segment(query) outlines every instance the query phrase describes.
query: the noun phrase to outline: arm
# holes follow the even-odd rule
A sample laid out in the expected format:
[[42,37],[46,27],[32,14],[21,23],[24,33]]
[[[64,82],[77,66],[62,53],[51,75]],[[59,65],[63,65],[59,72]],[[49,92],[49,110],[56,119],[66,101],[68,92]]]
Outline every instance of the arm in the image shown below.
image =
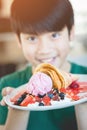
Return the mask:
[[[29,117],[29,111],[25,111],[16,109],[9,108],[8,110],[8,114],[5,126],[1,126],[0,130],[20,130],[18,129],[22,130],[26,130],[27,125]],[[15,89],[8,87],[4,88],[2,91],[2,95],[4,96],[8,94],[9,93]],[[6,105],[3,99],[2,98],[1,105]]]
[[[26,79],[26,72],[31,75],[30,72],[31,69],[28,69],[29,67],[26,69],[21,71],[15,72],[0,79],[0,93],[1,91],[0,96],[0,100],[2,99],[1,103],[2,107],[4,105],[6,105],[3,99],[3,95],[4,96],[10,93],[13,89],[8,87],[6,88],[6,86],[14,86],[12,87],[16,88],[21,85],[26,83],[28,79]],[[29,113],[28,111],[19,111],[15,109],[9,109],[8,111],[7,121],[6,118],[5,116],[6,124],[3,126],[1,125],[0,128],[0,130],[18,130],[16,129],[21,130],[19,129],[23,130],[25,130],[27,129],[23,127],[27,127],[24,125],[28,125],[27,124]],[[5,115],[4,116],[7,114],[6,110],[5,113],[6,114],[4,114],[4,109],[3,112],[1,115],[2,117],[0,117],[1,118],[3,118],[3,114]],[[5,121],[2,121],[1,124],[3,124],[4,124]],[[4,87],[5,89],[3,89]],[[22,125],[19,125],[20,124]],[[20,128],[21,127],[23,128]]]
[[7,120],[5,126],[6,127],[2,130],[26,130],[28,122],[29,117],[29,113],[31,112],[27,111],[20,110],[9,108],[9,110]]
[[78,126],[78,130],[87,130],[87,103],[81,103],[83,104],[79,104],[75,106],[76,117]]
[[4,130],[4,125],[0,125],[0,130]]

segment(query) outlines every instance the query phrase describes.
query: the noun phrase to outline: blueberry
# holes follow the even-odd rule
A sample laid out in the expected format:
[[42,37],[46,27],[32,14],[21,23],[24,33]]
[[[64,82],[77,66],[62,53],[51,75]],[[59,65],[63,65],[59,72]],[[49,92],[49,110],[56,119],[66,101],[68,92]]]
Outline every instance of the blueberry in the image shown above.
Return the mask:
[[58,94],[60,95],[59,96],[61,100],[63,100],[65,96],[66,95],[62,92]]
[[40,102],[39,105],[40,106],[44,106],[44,103]]
[[48,95],[48,98],[49,96],[52,100],[53,94],[51,93],[46,94]]

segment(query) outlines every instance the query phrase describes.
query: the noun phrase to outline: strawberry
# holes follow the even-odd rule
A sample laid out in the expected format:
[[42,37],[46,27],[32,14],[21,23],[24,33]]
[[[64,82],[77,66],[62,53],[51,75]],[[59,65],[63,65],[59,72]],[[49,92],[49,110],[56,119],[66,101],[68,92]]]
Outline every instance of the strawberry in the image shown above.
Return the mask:
[[72,100],[76,100],[75,101],[80,99],[80,97],[76,95],[74,95],[73,97],[72,95]]
[[60,96],[59,98],[58,94],[57,94],[53,96],[52,100],[57,101],[61,100],[60,99]]
[[68,87],[72,89],[77,88],[79,88],[79,83],[77,81],[73,81]]
[[50,104],[50,100],[52,100],[47,96],[46,96],[42,98],[42,100],[46,106],[47,105]]
[[25,99],[21,102],[20,106],[27,106],[29,104],[35,103],[35,98],[31,95],[27,95]]
[[35,96],[35,101],[37,102],[41,102],[41,98],[37,96]]
[[66,89],[64,88],[60,88],[60,92],[66,93]]
[[21,94],[22,96],[25,92],[26,94],[26,90],[20,90],[22,91],[18,92],[15,96],[11,97],[10,101],[12,102],[16,102],[17,101],[20,96],[21,98]]

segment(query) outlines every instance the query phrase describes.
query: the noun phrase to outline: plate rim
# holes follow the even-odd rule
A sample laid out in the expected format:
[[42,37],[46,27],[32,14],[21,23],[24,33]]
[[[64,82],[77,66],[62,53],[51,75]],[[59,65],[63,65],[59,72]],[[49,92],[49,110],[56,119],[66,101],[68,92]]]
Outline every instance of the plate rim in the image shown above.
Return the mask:
[[66,102],[65,102],[64,104],[64,101],[62,105],[58,104],[59,105],[44,106],[37,106],[33,107],[35,106],[30,107],[32,106],[28,107],[30,106],[27,107],[19,106],[11,104],[11,102],[7,100],[9,100],[9,95],[8,95],[4,97],[4,101],[5,101],[7,105],[15,109],[24,110],[37,111],[44,111],[49,110],[60,109],[68,107],[77,105],[81,103],[83,103],[87,101],[87,97],[85,97],[81,99],[76,101]]

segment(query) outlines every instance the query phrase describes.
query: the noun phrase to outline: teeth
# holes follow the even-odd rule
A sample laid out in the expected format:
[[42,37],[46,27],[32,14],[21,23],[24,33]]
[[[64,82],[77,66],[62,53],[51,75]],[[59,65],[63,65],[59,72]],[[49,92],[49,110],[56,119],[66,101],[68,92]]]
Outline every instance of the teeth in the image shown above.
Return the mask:
[[46,62],[50,62],[54,59],[53,58],[49,59],[42,60],[40,61]]
[[56,57],[51,57],[53,58],[48,58],[44,59],[46,58],[38,59],[36,59],[40,62],[45,62],[50,63],[54,61]]
[[53,59],[45,59],[47,60],[42,60],[48,62],[52,60]]
[[50,62],[54,60],[55,58],[54,56],[53,58],[47,59],[41,59],[40,61],[46,62]]

